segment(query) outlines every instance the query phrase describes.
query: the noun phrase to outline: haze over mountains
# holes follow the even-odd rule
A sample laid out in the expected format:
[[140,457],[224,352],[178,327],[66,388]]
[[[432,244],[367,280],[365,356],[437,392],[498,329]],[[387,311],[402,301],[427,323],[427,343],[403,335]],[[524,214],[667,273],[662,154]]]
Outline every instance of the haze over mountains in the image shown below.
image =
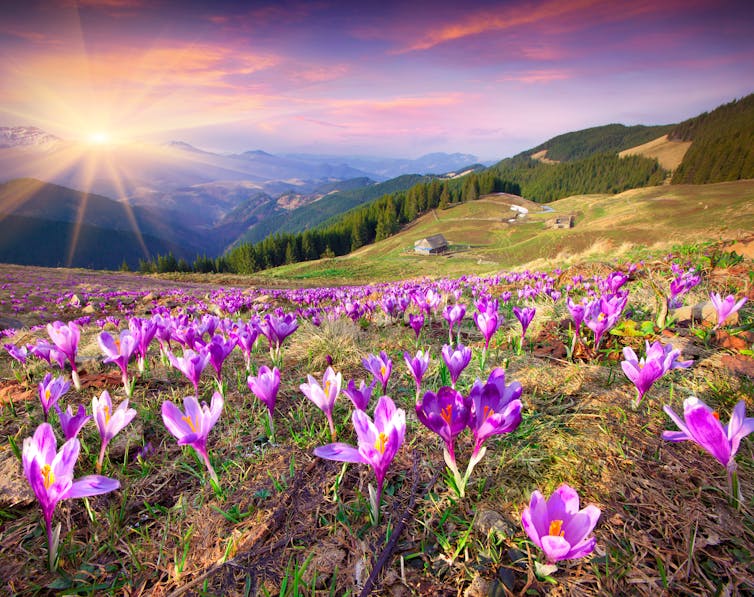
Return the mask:
[[[95,138],[88,144],[63,140],[35,127],[0,127],[0,260],[43,265],[66,265],[113,268],[124,262],[135,268],[140,260],[168,252],[189,261],[201,254],[214,258],[240,242],[258,242],[272,234],[300,232],[385,195],[402,192],[435,179],[446,180],[486,169],[473,155],[434,153],[412,160],[354,156],[296,154],[274,155],[258,149],[234,154],[213,153],[178,140],[161,146],[107,143]],[[524,197],[546,201],[571,193],[593,192],[584,172],[627,169],[617,182],[606,181],[608,192],[656,183],[676,168],[651,163],[657,156],[650,151],[664,137],[664,151],[671,143],[679,173],[699,178],[699,172],[727,171],[720,180],[746,178],[752,156],[748,120],[754,113],[753,95],[678,125],[627,127],[615,124],[562,134],[523,153],[490,166],[496,175],[519,184]],[[684,159],[685,151],[696,146],[705,147],[702,164]],[[18,251],[19,241],[35,245],[35,251]],[[108,251],[97,250],[98,243],[109,240]],[[593,160],[585,168],[579,160]]]

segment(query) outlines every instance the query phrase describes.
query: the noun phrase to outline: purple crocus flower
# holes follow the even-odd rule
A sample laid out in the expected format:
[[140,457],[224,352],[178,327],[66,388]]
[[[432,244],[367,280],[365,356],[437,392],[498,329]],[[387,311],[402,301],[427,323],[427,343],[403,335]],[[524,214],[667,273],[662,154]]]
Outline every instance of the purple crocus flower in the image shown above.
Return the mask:
[[254,325],[248,324],[242,324],[234,331],[232,333],[236,340],[237,345],[240,347],[243,355],[247,373],[251,370],[251,353],[259,334],[258,330]]
[[515,381],[506,386],[504,369],[497,367],[491,372],[487,382],[483,384],[478,380],[473,386],[469,396],[471,405],[471,411],[468,424],[473,433],[475,441],[472,457],[472,461],[481,459],[483,455],[483,444],[486,439],[492,436],[511,432],[517,428],[520,423],[522,405],[520,399],[522,392],[522,387],[520,383]]
[[424,375],[428,368],[430,357],[429,350],[425,354],[423,351],[419,350],[413,358],[408,351],[404,352],[404,359],[408,369],[415,382],[416,390],[416,399],[419,399],[421,383]]
[[55,403],[54,407],[57,413],[62,431],[67,441],[77,436],[79,432],[87,422],[93,418],[92,415],[88,415],[84,405],[80,404],[76,414],[74,415],[69,404],[64,412],[59,405]]
[[453,388],[454,388],[457,380],[462,372],[468,365],[471,359],[472,353],[471,349],[460,343],[454,351],[448,344],[443,346],[441,353],[450,375]]
[[108,444],[111,439],[133,420],[137,413],[136,409],[128,408],[128,398],[124,399],[117,408],[113,410],[111,397],[108,391],[104,390],[99,398],[95,396],[92,400],[92,413],[101,438],[101,447],[99,456],[96,467],[98,473],[101,471],[106,449]]
[[279,363],[281,352],[281,347],[284,340],[299,328],[295,313],[290,313],[277,318],[274,314],[267,314],[264,319],[259,324],[259,328],[261,332],[268,340],[272,359],[274,363]]
[[348,386],[341,391],[351,400],[356,410],[366,411],[370,399],[377,381],[375,380],[369,385],[367,386],[364,380],[361,380],[359,388],[357,388],[354,380],[350,380],[347,385]]
[[525,336],[527,330],[532,320],[536,313],[536,309],[533,307],[522,307],[514,306],[513,311],[515,315],[519,321],[522,327],[522,332],[521,337],[522,343]]
[[268,411],[268,419],[270,427],[270,436],[274,441],[274,435],[273,412],[280,384],[280,372],[277,367],[270,369],[266,366],[261,366],[257,376],[248,376],[247,381],[247,385],[257,398],[261,400],[267,407]]
[[103,362],[114,362],[121,370],[123,386],[127,396],[131,397],[133,393],[133,384],[129,383],[128,368],[128,363],[136,348],[136,340],[129,330],[122,330],[118,338],[114,338],[106,331],[101,332],[98,337],[98,343],[100,348],[106,357]]
[[682,301],[679,297],[698,285],[701,281],[701,277],[696,274],[696,270],[692,268],[686,271],[682,271],[676,264],[672,264],[672,268],[676,276],[670,283],[670,295],[668,303],[669,308],[677,308],[681,306]]
[[184,407],[185,413],[170,401],[163,402],[162,409],[163,422],[170,433],[176,437],[179,445],[190,445],[203,459],[212,480],[219,486],[218,478],[211,464],[206,447],[208,433],[216,423],[221,413],[224,402],[220,393],[216,391],[213,395],[210,407],[204,402],[200,405],[198,399],[194,396],[188,396],[184,398]]
[[72,475],[81,448],[77,438],[68,439],[57,451],[57,442],[51,426],[47,423],[42,423],[31,438],[26,438],[23,443],[22,458],[24,473],[40,505],[44,519],[49,549],[49,568],[54,570],[59,536],[59,527],[53,532],[52,519],[56,505],[63,499],[86,497],[102,494],[118,489],[120,485],[118,481],[99,475],[90,475],[74,480]]
[[728,295],[723,299],[719,293],[710,293],[710,299],[717,313],[717,322],[713,329],[717,329],[722,326],[729,316],[737,312],[748,299],[745,297],[736,302],[734,295]]
[[452,344],[453,340],[453,329],[456,324],[460,324],[466,312],[466,306],[457,302],[456,304],[446,306],[443,312],[443,316],[449,325],[449,343]]
[[421,401],[416,403],[415,408],[419,421],[429,429],[438,434],[445,444],[444,455],[446,463],[456,477],[460,478],[456,462],[454,450],[454,440],[467,426],[470,414],[471,404],[470,400],[452,387],[442,386],[437,393],[429,391],[424,394]]
[[574,325],[574,332],[576,335],[580,335],[580,329],[586,313],[589,303],[588,299],[584,298],[579,302],[572,301],[571,297],[567,297],[566,304],[572,318]]
[[387,386],[392,370],[392,361],[384,351],[381,351],[379,356],[371,354],[362,360],[364,367],[373,375],[374,379],[378,381],[382,384],[383,394],[387,393]]
[[80,336],[80,327],[74,322],[65,323],[56,321],[47,325],[47,331],[52,341],[60,352],[63,353],[70,363],[72,371],[72,378],[74,385],[77,390],[81,389],[80,380],[77,371],[76,362],[76,358]]
[[420,313],[421,314],[409,314],[408,317],[409,321],[409,325],[413,330],[415,334],[417,340],[418,340],[423,326],[425,321],[424,314]]
[[3,345],[9,355],[23,366],[25,367],[28,353],[27,347],[23,346],[20,347],[15,344],[11,343],[7,343]]
[[334,443],[316,448],[313,453],[319,457],[331,460],[369,464],[374,470],[377,482],[377,490],[373,493],[370,485],[370,501],[374,525],[379,521],[379,508],[384,481],[389,467],[404,440],[406,428],[405,410],[396,408],[389,396],[382,396],[376,405],[373,422],[363,410],[355,410],[352,415],[352,421],[357,435],[358,447],[342,443]]
[[216,378],[219,384],[222,388],[222,367],[226,359],[232,352],[236,346],[236,338],[227,339],[219,334],[215,334],[205,348],[209,354],[209,361],[216,373]]
[[728,425],[724,425],[720,422],[718,414],[696,397],[692,396],[684,400],[684,417],[683,421],[667,404],[663,409],[678,427],[680,431],[664,431],[662,435],[663,439],[674,442],[690,440],[696,443],[720,462],[727,470],[732,501],[738,506],[740,505],[740,494],[738,486],[735,457],[742,439],[754,430],[754,418],[745,417],[745,401],[739,401],[734,408]]
[[677,368],[686,368],[691,366],[694,361],[677,361],[681,350],[674,349],[672,345],[664,345],[658,341],[650,345],[646,340],[646,358],[639,359],[631,347],[624,347],[623,352],[625,360],[621,362],[622,369],[629,380],[633,382],[637,390],[637,396],[632,403],[633,408],[637,408],[643,397],[656,380],[663,376],[667,371]]
[[323,376],[323,385],[321,386],[311,375],[307,375],[308,383],[299,385],[301,392],[323,411],[328,421],[331,437],[334,441],[336,434],[333,421],[333,412],[334,404],[340,392],[342,380],[342,376],[340,372],[336,374],[332,367],[328,367]]
[[627,303],[628,297],[626,293],[609,296],[604,296],[596,300],[591,302],[584,316],[584,323],[594,334],[594,349],[597,350],[604,334],[618,322]]
[[548,563],[553,564],[559,561],[584,557],[594,550],[596,543],[595,538],[589,536],[598,522],[601,512],[598,507],[591,505],[579,510],[579,497],[576,491],[566,484],[561,484],[546,501],[541,492],[537,490],[532,493],[529,505],[522,513],[522,524],[528,536],[544,553]]
[[139,372],[143,373],[145,369],[145,365],[149,347],[157,332],[158,328],[157,322],[151,319],[145,319],[134,317],[128,321],[129,328],[136,342],[137,364]]
[[60,397],[70,389],[70,383],[61,377],[57,377],[53,378],[51,373],[47,372],[43,380],[38,386],[39,396],[43,409],[45,423],[48,419],[49,409],[56,404]]
[[486,310],[473,313],[473,319],[483,336],[485,341],[485,351],[488,349],[490,340],[498,330],[500,323],[497,311],[490,310]]
[[194,386],[195,391],[195,395],[198,399],[198,384],[202,373],[209,361],[211,355],[206,351],[202,351],[196,352],[190,349],[185,349],[181,357],[177,357],[172,353],[168,353],[168,358],[171,365],[182,372]]
[[60,369],[64,368],[66,357],[64,353],[59,350],[53,345],[39,338],[34,345],[27,345],[28,353],[33,355],[38,358],[45,361],[51,365],[56,364]]

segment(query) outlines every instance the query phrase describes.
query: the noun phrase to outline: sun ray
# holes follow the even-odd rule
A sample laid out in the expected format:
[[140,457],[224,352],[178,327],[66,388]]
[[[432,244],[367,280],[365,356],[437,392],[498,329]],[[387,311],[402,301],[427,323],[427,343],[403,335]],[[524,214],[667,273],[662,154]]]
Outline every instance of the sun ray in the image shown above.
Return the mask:
[[116,186],[119,202],[124,208],[129,223],[145,258],[150,258],[149,252],[128,197],[122,183],[122,177],[116,165],[111,160],[109,155],[105,160],[105,164],[112,177],[112,181]]
[[68,253],[66,263],[67,267],[71,267],[77,246],[81,228],[83,224],[89,197],[89,192],[93,180],[96,167],[95,158],[90,154],[85,157],[84,185],[84,191],[77,211],[77,215],[75,219]]

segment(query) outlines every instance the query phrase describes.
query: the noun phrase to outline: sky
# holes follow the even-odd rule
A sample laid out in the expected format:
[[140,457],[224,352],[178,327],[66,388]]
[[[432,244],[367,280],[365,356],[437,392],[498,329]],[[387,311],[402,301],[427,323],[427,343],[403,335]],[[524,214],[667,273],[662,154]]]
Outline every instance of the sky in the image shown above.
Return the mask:
[[156,0],[25,0],[0,4],[0,126],[33,125],[64,138],[103,143],[184,141],[210,151],[233,152],[260,149],[273,153],[296,152],[412,158],[436,151],[470,153],[486,161],[509,157],[562,133],[615,122],[628,125],[675,123],[754,92],[754,8],[750,0],[582,0],[418,1],[211,2]]

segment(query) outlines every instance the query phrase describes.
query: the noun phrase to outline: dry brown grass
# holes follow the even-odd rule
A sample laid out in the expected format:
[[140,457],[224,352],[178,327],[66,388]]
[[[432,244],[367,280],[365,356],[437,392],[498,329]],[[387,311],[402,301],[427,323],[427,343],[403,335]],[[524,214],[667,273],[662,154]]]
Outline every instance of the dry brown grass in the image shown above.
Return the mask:
[[667,135],[663,135],[662,137],[638,146],[624,150],[619,153],[620,158],[630,155],[638,155],[650,158],[656,158],[662,167],[667,170],[673,171],[680,165],[688,149],[691,145],[691,142],[669,140]]

